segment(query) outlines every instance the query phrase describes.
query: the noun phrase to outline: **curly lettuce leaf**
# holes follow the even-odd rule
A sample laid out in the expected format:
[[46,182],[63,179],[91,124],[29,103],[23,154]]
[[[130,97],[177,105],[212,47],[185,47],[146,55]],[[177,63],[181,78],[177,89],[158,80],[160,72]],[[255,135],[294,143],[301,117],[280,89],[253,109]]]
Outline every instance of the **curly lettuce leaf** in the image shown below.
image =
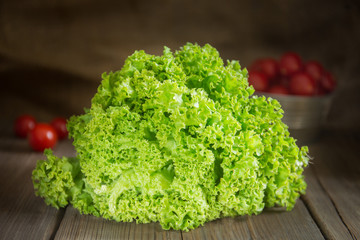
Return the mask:
[[[39,162],[34,174],[34,186],[47,203],[60,208],[70,203],[83,212],[118,221],[135,221],[142,223],[158,221],[164,229],[190,230],[219,217],[261,213],[264,207],[285,206],[288,210],[292,209],[297,199],[307,188],[302,174],[303,168],[308,164],[307,147],[298,148],[287,127],[281,120],[283,113],[280,105],[275,99],[253,96],[254,90],[247,82],[248,72],[236,61],[227,61],[225,65],[217,50],[209,45],[201,46],[189,43],[173,53],[166,46],[162,56],[149,55],[142,51],[137,51],[127,59],[121,70],[103,74],[101,83],[89,109],[83,115],[70,117],[68,129],[77,153],[77,159],[57,159],[48,152],[48,162]],[[62,171],[64,164],[69,167]]]
[[33,170],[32,175],[33,184],[35,189],[35,195],[45,198],[45,203],[58,209],[65,207],[70,203],[74,205],[74,207],[78,208],[80,212],[88,214],[99,215],[96,209],[93,205],[94,203],[92,197],[91,198],[92,189],[87,186],[83,179],[83,175],[81,172],[78,158],[71,158],[65,157],[59,158],[53,155],[53,151],[47,148],[44,152],[47,159],[38,161],[35,169]]

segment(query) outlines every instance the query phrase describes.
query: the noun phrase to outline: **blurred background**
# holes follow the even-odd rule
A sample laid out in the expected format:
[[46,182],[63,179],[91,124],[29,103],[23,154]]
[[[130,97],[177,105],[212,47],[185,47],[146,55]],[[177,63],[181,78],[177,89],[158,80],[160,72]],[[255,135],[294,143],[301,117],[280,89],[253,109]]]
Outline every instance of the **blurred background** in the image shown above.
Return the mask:
[[292,1],[278,0],[263,0],[249,1],[227,0],[220,1],[206,0],[193,1],[167,0],[148,1],[142,0],[125,1],[65,0],[1,0],[0,5],[0,76],[1,84],[0,101],[2,124],[10,127],[15,117],[20,114],[27,113],[38,116],[40,121],[46,121],[56,116],[68,117],[74,114],[81,114],[84,107],[89,107],[91,99],[100,83],[102,72],[119,70],[124,65],[124,60],[136,50],[142,49],[151,54],[161,54],[164,46],[169,46],[174,52],[187,42],[202,44],[208,43],[217,48],[224,60],[238,60],[243,67],[248,67],[254,60],[264,57],[279,58],[284,51],[295,51],[304,59],[320,61],[335,77],[338,83],[334,98],[325,127],[341,130],[360,130],[360,123],[360,4],[354,0],[337,1],[315,0]]

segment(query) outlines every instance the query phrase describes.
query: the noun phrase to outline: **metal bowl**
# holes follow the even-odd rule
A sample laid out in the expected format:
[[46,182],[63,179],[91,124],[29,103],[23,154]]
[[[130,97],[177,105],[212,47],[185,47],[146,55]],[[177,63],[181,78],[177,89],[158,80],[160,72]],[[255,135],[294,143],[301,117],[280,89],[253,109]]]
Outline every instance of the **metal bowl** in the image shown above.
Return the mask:
[[281,105],[284,112],[283,122],[288,125],[291,136],[295,138],[301,143],[307,143],[315,141],[317,139],[328,114],[331,105],[332,99],[332,95],[316,96],[303,96],[285,95],[265,93],[256,93],[257,95],[261,95],[272,98],[278,100]]

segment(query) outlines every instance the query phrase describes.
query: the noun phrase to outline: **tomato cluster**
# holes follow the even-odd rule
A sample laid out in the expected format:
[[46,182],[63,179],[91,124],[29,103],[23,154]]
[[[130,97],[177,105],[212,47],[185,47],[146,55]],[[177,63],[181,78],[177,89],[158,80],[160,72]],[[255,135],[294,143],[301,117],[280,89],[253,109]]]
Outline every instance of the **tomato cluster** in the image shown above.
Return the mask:
[[335,88],[336,82],[332,74],[325,69],[318,61],[310,61],[304,62],[298,54],[293,52],[287,52],[282,55],[278,61],[272,58],[265,58],[254,61],[249,68],[249,84],[253,86],[256,91],[278,94],[286,94],[306,96],[324,95],[332,92]]
[[36,151],[42,151],[47,148],[54,148],[54,147],[59,139],[63,139],[68,136],[68,132],[66,126],[66,119],[59,117],[55,118],[49,123],[38,123],[34,117],[28,114],[25,114],[20,116],[15,120],[14,125],[14,131],[16,135],[21,138],[27,138],[32,149]]

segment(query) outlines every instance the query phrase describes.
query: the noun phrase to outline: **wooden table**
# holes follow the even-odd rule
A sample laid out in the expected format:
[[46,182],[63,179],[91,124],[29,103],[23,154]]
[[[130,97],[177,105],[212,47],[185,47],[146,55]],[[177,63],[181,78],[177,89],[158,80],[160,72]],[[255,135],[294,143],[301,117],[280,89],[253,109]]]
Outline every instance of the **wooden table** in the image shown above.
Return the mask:
[[[145,224],[127,223],[119,223],[98,218],[92,216],[80,215],[78,211],[70,206],[60,210],[47,206],[41,198],[35,196],[31,180],[31,173],[35,166],[37,160],[44,158],[42,154],[31,151],[25,140],[18,139],[9,134],[1,134],[0,145],[0,195],[0,239],[360,239],[360,137],[356,134],[329,132],[317,142],[309,145],[312,162],[305,173],[308,186],[306,195],[301,197],[292,211],[286,212],[274,209],[266,209],[261,215],[218,219],[189,232],[162,230],[158,223]],[[73,156],[75,152],[69,139],[59,143],[54,153],[59,156]]]

